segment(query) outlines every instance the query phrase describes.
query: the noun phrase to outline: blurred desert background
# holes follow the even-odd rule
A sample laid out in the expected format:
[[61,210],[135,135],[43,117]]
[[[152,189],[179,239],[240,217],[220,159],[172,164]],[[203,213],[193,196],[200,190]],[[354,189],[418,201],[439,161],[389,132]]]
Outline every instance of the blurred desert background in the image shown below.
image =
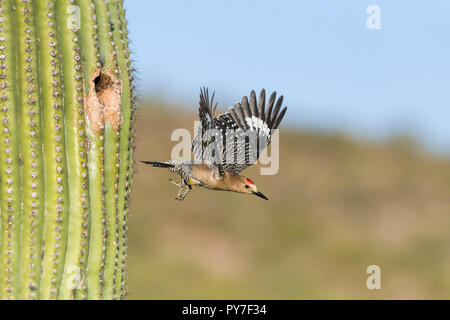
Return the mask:
[[[199,189],[193,190],[182,203],[173,199],[178,189],[167,180],[176,176],[163,169],[148,167],[136,161],[129,232],[128,299],[337,299],[448,298],[450,290],[450,214],[450,160],[428,154],[410,139],[403,137],[393,138],[383,143],[368,143],[337,134],[319,134],[296,130],[282,125],[280,133],[280,171],[274,176],[259,176],[259,165],[244,171],[271,200],[265,201],[256,197]],[[166,160],[176,142],[169,142],[172,130],[179,127],[191,130],[197,116],[195,106],[191,110],[158,102],[143,101],[136,115],[136,159]],[[368,290],[366,286],[366,267],[374,264],[381,267],[381,290]]]
[[[432,3],[408,0],[300,1],[291,0],[227,1],[196,0],[148,1],[126,0],[125,4],[138,100],[136,114],[136,161],[129,228],[128,299],[135,299],[449,299],[450,292],[450,42],[445,40],[450,32],[450,0],[436,0]],[[180,127],[192,131],[197,115],[199,88],[204,85],[214,92],[222,112],[252,90],[281,93],[288,110],[280,128],[280,171],[274,176],[261,176],[257,165],[244,171],[270,200],[237,194],[196,189],[182,202],[173,200],[179,189],[167,180],[176,176],[166,170],[145,166],[137,160],[168,160],[176,142],[171,142],[172,131]],[[368,290],[366,267],[377,264],[381,269],[381,290]]]

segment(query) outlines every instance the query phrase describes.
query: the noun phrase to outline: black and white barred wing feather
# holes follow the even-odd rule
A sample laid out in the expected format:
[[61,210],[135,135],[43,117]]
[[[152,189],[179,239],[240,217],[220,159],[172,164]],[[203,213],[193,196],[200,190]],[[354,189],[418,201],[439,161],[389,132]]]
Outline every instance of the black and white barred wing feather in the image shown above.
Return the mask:
[[[203,137],[203,144],[200,144],[201,139],[200,134],[193,140],[193,147],[194,155],[202,153],[204,161],[218,166],[221,175],[226,170],[238,174],[248,167],[254,164],[258,159],[260,154],[267,146],[270,142],[272,134],[272,130],[278,127],[286,112],[287,108],[281,109],[283,98],[281,95],[275,104],[276,96],[276,92],[273,92],[268,101],[267,110],[265,104],[265,91],[263,88],[257,101],[255,91],[250,92],[250,102],[247,96],[243,97],[240,103],[237,103],[225,113],[214,118],[207,124],[211,130],[206,131],[202,129],[201,133],[206,133],[206,139]],[[201,97],[200,108],[202,110],[202,99]],[[207,105],[212,106],[212,101]],[[202,119],[202,127],[204,122]]]
[[211,155],[207,153],[207,146],[213,141],[212,137],[208,136],[211,128],[213,128],[212,126],[214,114],[217,104],[214,105],[214,92],[212,95],[211,99],[209,99],[209,92],[207,88],[202,88],[200,92],[199,111],[199,116],[201,123],[199,131],[192,142],[191,151],[194,155],[195,161],[202,162],[212,162]]
[[[277,129],[286,112],[287,108],[281,109],[283,101],[283,96],[280,96],[276,102],[276,92],[273,92],[269,99],[266,110],[265,100],[266,100],[264,88],[261,92],[258,101],[253,90],[250,95],[250,102],[245,95],[240,103],[236,103],[234,107],[230,108],[224,115],[228,115],[239,128],[236,132],[234,147],[227,142],[224,156],[227,160],[224,165],[224,169],[238,174],[248,167],[254,164],[258,159],[261,153],[270,143],[273,129]],[[235,161],[229,161],[230,158]]]

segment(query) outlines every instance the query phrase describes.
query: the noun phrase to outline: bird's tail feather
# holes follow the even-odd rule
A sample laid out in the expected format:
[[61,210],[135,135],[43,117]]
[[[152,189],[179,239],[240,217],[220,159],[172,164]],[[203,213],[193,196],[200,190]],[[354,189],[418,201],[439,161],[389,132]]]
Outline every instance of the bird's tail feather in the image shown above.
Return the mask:
[[174,164],[170,163],[171,162],[157,161],[140,161],[144,163],[147,164],[148,164],[154,167],[166,168],[170,168],[174,167]]

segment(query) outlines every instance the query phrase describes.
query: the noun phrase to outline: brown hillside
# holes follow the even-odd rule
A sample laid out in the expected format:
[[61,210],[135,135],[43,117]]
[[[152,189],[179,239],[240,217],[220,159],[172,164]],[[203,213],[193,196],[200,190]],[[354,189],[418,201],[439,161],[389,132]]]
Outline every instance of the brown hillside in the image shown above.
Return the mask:
[[[166,170],[149,167],[137,162],[132,199],[132,212],[129,230],[129,298],[192,299],[235,299],[362,298],[366,299],[415,298],[450,298],[450,162],[427,156],[400,142],[385,145],[365,144],[343,137],[319,135],[285,130],[282,125],[280,140],[280,172],[274,176],[260,176],[257,167],[244,171],[271,200],[266,201],[256,197],[200,189],[192,191],[183,203],[173,199],[178,189],[167,180],[175,176]],[[175,143],[170,141],[171,131],[176,128],[192,129],[196,113],[160,105],[149,104],[138,111],[135,159],[167,160]],[[373,264],[381,266],[382,290],[367,290],[366,285],[366,268]]]

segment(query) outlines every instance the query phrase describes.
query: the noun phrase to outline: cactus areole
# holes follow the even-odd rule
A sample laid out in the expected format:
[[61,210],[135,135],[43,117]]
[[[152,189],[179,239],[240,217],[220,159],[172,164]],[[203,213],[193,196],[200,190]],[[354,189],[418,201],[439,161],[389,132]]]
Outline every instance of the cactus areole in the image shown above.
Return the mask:
[[132,127],[133,98],[131,65],[125,16],[122,0],[0,0],[0,257],[0,299],[123,299],[126,290],[125,283],[128,201],[133,170]]

